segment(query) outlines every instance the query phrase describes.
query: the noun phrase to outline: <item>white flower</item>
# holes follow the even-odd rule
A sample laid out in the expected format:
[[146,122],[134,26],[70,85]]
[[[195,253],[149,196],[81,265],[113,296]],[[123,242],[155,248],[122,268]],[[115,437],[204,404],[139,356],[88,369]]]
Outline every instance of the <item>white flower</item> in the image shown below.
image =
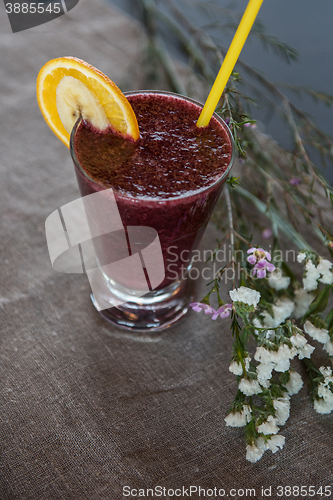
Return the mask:
[[299,359],[301,360],[305,358],[310,358],[312,353],[315,349],[316,348],[310,345],[311,344],[306,344],[304,348],[301,351],[298,356]]
[[324,414],[330,414],[333,408],[322,399],[320,399],[314,401],[314,409],[318,412],[316,413]]
[[294,347],[298,348],[302,348],[307,344],[307,340],[304,336],[299,333],[295,333],[290,339],[291,342]]
[[287,318],[291,316],[291,315],[294,310],[295,306],[293,301],[289,299],[285,298],[278,300],[276,304],[273,307],[273,311],[275,320],[280,324],[284,322]]
[[272,371],[274,368],[274,363],[269,361],[264,363],[260,363],[256,368],[258,379],[261,384],[264,380],[268,380],[270,379],[272,375]]
[[271,415],[270,414],[265,422],[264,422],[259,426],[257,428],[258,433],[262,433],[266,435],[277,434],[279,430],[277,426],[277,419],[275,418]]
[[257,348],[254,357],[255,360],[260,362],[263,363],[271,362],[271,352],[273,351],[270,351],[261,346],[260,346],[258,347]]
[[227,426],[236,427],[242,427],[246,425],[251,419],[252,418],[251,413],[251,409],[248,405],[244,405],[242,411],[228,414],[226,418],[224,419],[227,425]]
[[273,405],[276,412],[276,417],[278,426],[279,425],[284,425],[288,418],[289,418],[290,408],[290,402],[289,397],[285,392],[285,397],[281,397],[275,400],[273,400]]
[[[263,327],[261,321],[260,322],[259,318],[255,317],[253,319],[253,325],[258,328],[262,328]],[[257,330],[256,333],[258,333]]]
[[317,267],[317,271],[320,272],[321,276],[322,277],[318,280],[324,284],[329,284],[329,285],[333,283],[333,275],[331,271],[329,270],[331,269],[333,264],[329,261],[321,258],[319,263]]
[[331,285],[333,282],[333,273],[331,272],[329,272],[324,275],[323,276],[323,277],[319,279],[320,282],[324,284]]
[[326,385],[322,383],[320,383],[318,387],[318,396],[324,399],[325,403],[330,406],[333,410],[333,394],[329,387]]
[[302,263],[305,259],[306,258],[306,254],[304,253],[299,253],[297,257],[297,261],[300,263]]
[[312,279],[317,279],[320,277],[320,273],[317,269],[317,267],[313,264],[311,260],[308,260],[306,263],[305,267],[307,276],[308,277]]
[[290,283],[290,277],[288,277],[282,276],[282,273],[280,269],[275,269],[275,271],[271,272],[268,278],[269,285],[277,291],[288,288],[288,287]]
[[277,354],[276,353],[277,358],[276,362],[278,363],[283,359],[293,359],[297,353],[297,352],[296,348],[292,347],[291,349],[288,345],[284,344],[281,344],[278,349]]
[[268,441],[267,443],[268,447],[272,452],[272,453],[276,453],[278,450],[278,448],[282,449],[285,443],[285,437],[280,435],[273,435]]
[[[305,290],[309,291],[316,290],[318,285],[318,280],[324,284],[328,284],[329,285],[333,283],[333,274],[331,271],[333,264],[326,259],[320,258],[318,266],[314,265],[311,260],[307,260],[305,267],[306,272],[303,281],[303,286]],[[297,260],[302,263],[305,258],[305,254],[299,254]],[[304,256],[301,259],[300,255]]]
[[288,359],[282,359],[280,362],[275,365],[275,371],[282,373],[288,370],[289,370],[290,366],[290,360]]
[[264,437],[260,436],[260,437],[256,439],[255,444],[258,448],[264,451],[268,450],[269,448],[269,447]]
[[295,290],[295,304],[296,306],[293,313],[294,318],[297,319],[301,318],[307,311],[309,307],[315,298],[315,295],[307,292],[304,288],[299,288]]
[[[229,367],[229,371],[235,375],[238,376],[243,374],[243,369],[241,364],[235,361],[231,363]],[[245,368],[247,372],[249,370],[249,366],[251,359],[250,357],[246,357],[244,361],[245,363]]]
[[294,358],[297,352],[298,351],[294,348],[290,349],[286,344],[281,344],[278,349],[278,351],[272,351],[272,355],[271,359],[275,364],[275,370],[278,372],[283,372],[287,371],[290,367],[290,359]]
[[303,385],[303,381],[300,374],[294,371],[291,371],[290,373],[289,371],[290,377],[289,381],[285,384],[285,386],[290,396],[298,393],[302,387]]
[[240,364],[235,361],[230,364],[229,369],[230,372],[237,376],[242,375],[243,371],[242,365]]
[[307,341],[305,337],[299,333],[295,333],[290,339],[290,340],[292,344],[297,350],[298,356],[299,354],[299,359],[308,358],[310,358],[312,353],[313,352],[315,348],[307,343]]
[[333,381],[332,376],[332,369],[329,367],[320,366],[319,370],[324,377],[325,378],[325,382],[328,382],[326,383]]
[[306,275],[303,279],[303,286],[305,290],[309,291],[316,290],[318,285],[317,281],[320,277],[320,273],[317,269],[315,265],[310,261],[312,260],[308,260],[305,266],[306,271]]
[[317,280],[312,279],[307,277],[303,278],[303,285],[305,290],[310,291],[316,290],[318,285]]
[[295,307],[294,302],[289,299],[285,298],[277,301],[275,305],[272,306],[273,312],[273,317],[266,311],[263,312],[265,326],[273,328],[278,326],[286,320],[292,313]]
[[269,379],[259,379],[258,377],[258,380],[260,384],[263,388],[267,388],[267,389],[269,388],[271,384]]
[[320,258],[319,265],[318,263],[317,269],[322,275],[324,274],[332,268],[333,264],[329,261],[326,259]]
[[326,344],[330,339],[328,332],[328,330],[315,327],[309,320],[307,320],[304,325],[304,329],[306,333],[307,333],[315,340],[324,344]]
[[324,381],[319,383],[318,390],[318,395],[320,399],[315,401],[314,406],[315,410],[319,413],[330,413],[333,409],[333,393],[330,386],[333,381],[332,370],[330,367],[322,367],[318,368],[324,377]]
[[255,445],[254,444],[252,445],[247,445],[246,450],[246,458],[249,462],[254,463],[258,461],[262,456],[264,454],[264,450],[263,450],[259,448]]
[[277,434],[272,436],[268,439],[266,441],[264,437],[260,437],[256,439],[255,443],[257,447],[264,451],[268,450],[272,450],[272,454],[277,452],[279,448],[282,449],[285,443],[285,437]]
[[283,372],[287,371],[290,367],[290,359],[293,359],[297,353],[297,350],[294,348],[290,349],[286,344],[281,344],[283,345],[280,345],[278,350],[276,354],[275,365],[275,370],[278,372]]
[[333,356],[333,343],[330,339],[324,346],[324,348],[327,352],[329,356]]
[[258,381],[254,379],[250,380],[244,378],[240,380],[239,386],[239,390],[244,394],[247,396],[258,394],[263,391]]
[[288,370],[290,366],[290,359],[294,358],[297,353],[297,348],[291,348],[285,344],[281,344],[277,351],[270,351],[262,347],[257,347],[254,359],[264,364],[270,363],[274,363],[274,369],[278,372],[283,372]]
[[241,286],[240,288],[229,291],[229,294],[233,302],[241,302],[256,307],[260,299],[260,293],[255,290],[249,289],[251,288]]

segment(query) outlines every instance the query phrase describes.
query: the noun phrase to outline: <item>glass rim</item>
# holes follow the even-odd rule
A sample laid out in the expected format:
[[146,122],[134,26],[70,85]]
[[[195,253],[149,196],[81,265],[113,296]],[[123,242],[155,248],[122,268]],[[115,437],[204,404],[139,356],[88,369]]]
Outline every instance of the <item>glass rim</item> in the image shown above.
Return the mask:
[[[97,182],[88,175],[81,166],[76,155],[74,147],[74,139],[77,128],[81,122],[82,118],[80,117],[75,124],[70,135],[70,153],[73,161],[80,173],[94,185],[99,187],[99,190],[112,188],[112,189],[117,195],[119,197],[130,200],[151,201],[165,203],[171,202],[174,200],[178,200],[192,197],[210,190],[216,186],[227,177],[234,163],[236,152],[235,143],[231,132],[226,122],[215,112],[211,115],[221,124],[227,133],[231,146],[231,155],[229,163],[225,171],[212,183],[207,186],[202,187],[187,194],[185,193],[178,196],[172,196],[167,198],[147,196],[135,196],[125,193],[120,192],[112,186],[108,187]],[[146,94],[150,94],[169,95],[173,97],[188,101],[196,105],[202,109],[204,105],[193,98],[169,91],[157,90],[135,90],[124,92],[124,96]]]

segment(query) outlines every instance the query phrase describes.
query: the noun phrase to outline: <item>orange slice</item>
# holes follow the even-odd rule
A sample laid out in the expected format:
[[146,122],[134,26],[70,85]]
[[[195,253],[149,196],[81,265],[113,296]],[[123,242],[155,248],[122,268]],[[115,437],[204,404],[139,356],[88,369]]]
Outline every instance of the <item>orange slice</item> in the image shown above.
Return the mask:
[[72,128],[80,115],[98,129],[103,130],[110,125],[120,134],[131,138],[135,141],[140,137],[136,116],[130,104],[122,92],[108,77],[85,61],[72,57],[62,57],[51,60],[42,67],[37,77],[37,100],[42,113],[46,121],[52,130],[61,141],[69,148],[70,135]]

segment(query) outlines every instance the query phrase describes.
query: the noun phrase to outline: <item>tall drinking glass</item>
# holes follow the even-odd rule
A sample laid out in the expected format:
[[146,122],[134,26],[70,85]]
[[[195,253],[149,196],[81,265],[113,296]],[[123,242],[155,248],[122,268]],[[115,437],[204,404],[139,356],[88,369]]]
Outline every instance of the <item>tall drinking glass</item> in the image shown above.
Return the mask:
[[[91,178],[80,163],[75,150],[75,139],[78,123],[74,128],[71,136],[70,149],[82,198],[97,193],[103,194],[116,202],[123,228],[94,239],[94,251],[97,264],[93,272],[88,275],[92,289],[91,300],[102,316],[111,322],[123,328],[140,331],[159,330],[172,324],[185,314],[192,299],[193,282],[188,275],[192,265],[192,253],[196,250],[204,232],[216,202],[233,164],[235,153],[234,143],[230,132],[225,122],[215,113],[213,117],[224,132],[226,143],[225,149],[221,154],[221,162],[227,162],[224,172],[209,185],[174,197],[137,197],[112,189]],[[157,96],[168,96],[173,99],[196,106],[201,110],[203,105],[192,99],[169,92],[151,91],[126,92],[127,97],[142,94],[153,94]],[[96,212],[89,223],[98,226],[103,225],[106,214]]]

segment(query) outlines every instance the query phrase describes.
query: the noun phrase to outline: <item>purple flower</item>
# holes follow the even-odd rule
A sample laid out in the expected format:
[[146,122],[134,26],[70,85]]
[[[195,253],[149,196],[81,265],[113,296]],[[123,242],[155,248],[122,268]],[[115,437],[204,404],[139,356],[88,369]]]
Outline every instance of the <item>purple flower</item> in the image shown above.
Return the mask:
[[302,180],[299,178],[293,178],[289,180],[289,184],[293,186],[297,186],[297,185],[301,184]]
[[275,270],[275,266],[274,265],[263,258],[258,261],[252,271],[254,277],[255,276],[257,272],[257,278],[264,278],[266,275],[266,270],[270,272],[274,271]]
[[225,318],[226,318],[231,315],[230,314],[232,310],[232,304],[224,304],[216,311],[214,312],[212,316],[212,320],[216,320],[219,316],[224,319]]
[[188,305],[193,308],[193,310],[197,312],[202,312],[200,311],[205,310],[205,314],[212,314],[216,312],[214,308],[213,308],[208,304],[197,302],[199,303],[192,303]]
[[262,248],[258,248],[252,247],[247,252],[248,254],[252,254],[247,259],[248,262],[253,265],[258,261],[261,259],[265,258],[269,260],[270,262],[271,258],[271,254],[263,249]]
[[215,310],[214,308],[207,304],[202,303],[198,302],[200,303],[192,303],[191,302],[190,307],[192,307],[194,311],[199,312],[203,310],[205,310],[205,315],[211,314],[212,316],[212,320],[216,320],[218,317],[225,318],[229,316],[232,309],[232,304],[225,304],[221,306],[218,310]]
[[253,253],[247,259],[247,261],[254,265],[258,260],[267,258],[265,259],[271,260],[271,258],[272,258],[270,253],[265,251],[263,248],[258,248],[252,247],[246,252],[249,253]]
[[244,125],[244,127],[248,128],[249,127],[253,129],[255,129],[257,127],[256,123],[246,122]]
[[269,262],[267,262],[271,260],[271,254],[263,249],[261,248],[255,248],[253,247],[246,252],[252,254],[246,259],[249,263],[255,266],[252,272],[254,277],[257,273],[257,278],[264,278],[266,275],[266,271],[271,272],[275,270],[275,266]]
[[272,235],[273,234],[271,229],[269,228],[265,228],[267,229],[264,229],[262,233],[262,237],[265,239],[269,239]]

